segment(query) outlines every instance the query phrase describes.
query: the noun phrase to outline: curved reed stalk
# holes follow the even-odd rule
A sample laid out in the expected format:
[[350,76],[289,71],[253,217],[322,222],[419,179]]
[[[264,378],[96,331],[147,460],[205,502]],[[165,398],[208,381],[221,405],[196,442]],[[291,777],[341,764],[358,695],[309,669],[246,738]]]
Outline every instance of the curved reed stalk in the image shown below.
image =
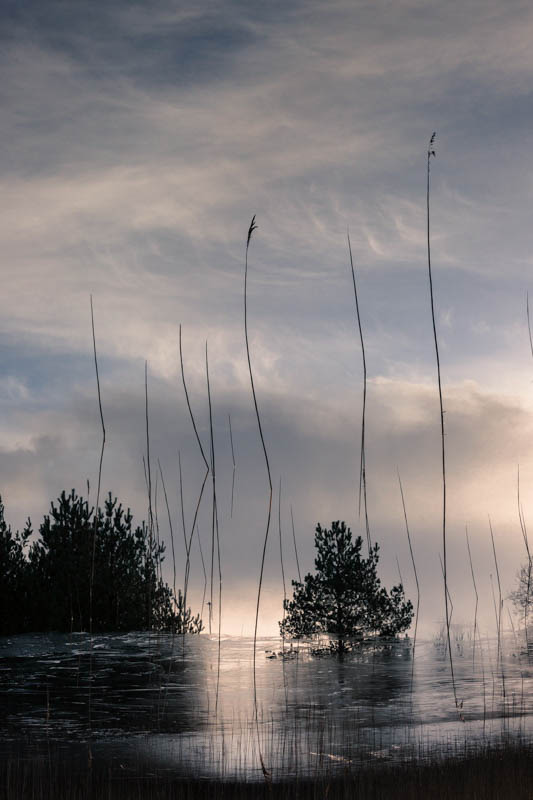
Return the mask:
[[[92,679],[93,635],[93,596],[95,565],[96,538],[99,515],[99,501],[101,486],[101,479],[104,453],[106,438],[106,434],[101,399],[101,394],[97,354],[95,335],[94,313],[93,308],[93,299],[91,293],[90,298],[91,321],[94,359],[97,387],[99,411],[102,430],[102,441],[100,453],[98,472],[97,491],[92,545],[91,566],[89,593],[89,622],[90,644],[90,674],[88,704],[88,717],[89,731],[91,730],[92,718],[92,697],[91,693]],[[92,754],[90,740],[89,743],[89,764],[92,764]],[[89,489],[89,482],[87,479],[88,491]]]
[[497,664],[500,663],[502,683],[503,697],[505,698],[506,694],[505,685],[505,679],[501,641],[501,616],[503,605],[501,586],[498,563],[496,552],[492,524],[489,516],[489,525],[495,566],[498,586],[498,591],[499,595],[498,600],[497,627]]
[[458,706],[453,660],[450,636],[450,616],[448,602],[449,596],[447,582],[447,549],[446,526],[446,470],[445,447],[444,416],[440,362],[435,312],[431,263],[430,228],[430,170],[431,156],[435,157],[435,151],[434,146],[436,134],[434,131],[430,139],[427,154],[427,191],[426,195],[427,215],[427,254],[431,312],[436,360],[439,401],[440,407],[441,447],[442,471],[443,499],[442,524],[443,560],[443,570],[445,605],[446,624],[451,675],[454,698],[456,707]]
[[164,477],[160,461],[158,457],[158,466],[162,484],[170,531],[171,537],[172,560],[173,564],[173,591],[175,608],[177,608],[176,576],[176,565],[175,552],[174,535],[172,521]]
[[299,562],[298,551],[296,541],[294,521],[292,503],[290,507],[291,518],[292,532],[294,548],[297,568],[299,582],[301,583],[301,575]]
[[186,566],[190,561],[190,546],[187,537],[185,519],[185,515],[183,493],[183,479],[181,459],[181,453],[178,449],[178,467],[179,489],[180,504],[182,527],[182,531],[184,540],[186,556]]
[[[451,622],[453,614],[453,603],[452,601],[450,592],[448,587],[446,587],[447,594],[449,602],[450,608],[450,613],[449,620],[451,626]],[[444,567],[442,558],[440,554],[439,555],[439,561],[441,568],[441,572],[444,578]],[[449,646],[449,639],[447,643]]]
[[[528,558],[528,574],[526,602],[524,606],[524,616],[526,648],[529,661],[530,653],[530,649],[528,637],[527,620],[528,622],[529,601],[531,585],[532,569],[532,559],[529,548],[526,526],[520,502],[519,466],[518,468],[518,507],[520,523]],[[526,308],[528,332],[531,354],[533,359],[533,341],[531,329],[529,302],[529,294],[527,291],[526,296]]]
[[230,518],[233,518],[234,498],[235,479],[236,469],[236,465],[234,449],[232,431],[231,421],[231,417],[228,413],[229,429],[230,441],[232,458],[233,466],[232,481],[231,496],[231,505]]
[[278,510],[278,523],[279,537],[280,559],[282,578],[283,589],[284,605],[284,615],[285,613],[285,603],[287,598],[286,587],[284,564],[283,553],[282,534],[281,517],[281,492],[282,480],[280,476],[279,485]]
[[248,267],[248,254],[251,237],[257,226],[253,215],[248,231],[245,252],[244,304],[244,322],[247,359],[251,386],[259,433],[265,460],[269,487],[269,496],[267,522],[262,552],[257,598],[254,631],[253,654],[253,676],[254,712],[257,732],[259,756],[264,777],[267,782],[271,782],[271,776],[264,763],[259,735],[258,718],[257,691],[256,657],[257,634],[261,592],[263,579],[265,558],[271,519],[273,494],[271,473],[268,456],[263,433],[254,384],[250,355],[247,316],[247,289]]
[[360,471],[359,482],[359,517],[361,512],[361,493],[363,493],[365,518],[365,525],[368,549],[370,554],[371,544],[370,528],[368,519],[367,502],[366,471],[365,434],[366,405],[367,389],[367,376],[366,357],[360,316],[355,272],[350,239],[349,232],[347,232],[347,236],[355,302],[356,314],[361,345],[363,368],[363,399],[362,410],[361,433]]
[[[151,472],[150,449],[149,422],[148,395],[147,361],[145,361],[145,414],[146,436],[146,472],[148,499],[149,531],[149,556],[150,562],[152,561],[153,543],[154,524],[152,502],[152,485]],[[151,630],[151,581],[149,581],[148,590],[148,629]]]
[[[222,578],[220,545],[216,488],[215,454],[214,443],[214,437],[212,415],[212,407],[210,386],[208,356],[207,341],[205,347],[206,374],[209,411],[210,443],[212,486],[212,547],[216,537],[219,580],[218,617],[218,643],[217,666],[217,677],[215,701],[215,717],[218,709],[219,686],[220,680],[221,648],[221,621],[222,599]],[[211,573],[211,599],[212,597],[213,571],[213,554],[212,552]],[[212,610],[212,598],[211,603],[210,610]]]
[[99,412],[102,430],[102,441],[100,453],[98,473],[95,521],[92,546],[91,576],[90,583],[89,612],[89,626],[91,636],[93,620],[92,616],[93,606],[93,593],[95,562],[96,532],[98,520],[99,508],[99,502],[101,487],[101,479],[106,436],[101,398],[101,394],[95,335],[95,329],[92,293],[90,299],[91,319],[94,359],[97,387]]
[[204,583],[202,601],[200,619],[203,619],[203,611],[205,603],[205,599],[207,587],[207,575],[204,558],[200,535],[198,527],[198,523],[196,523],[197,538],[201,560],[204,578]]
[[[202,445],[198,432],[190,401],[185,377],[183,357],[182,340],[182,329],[180,323],[179,330],[179,345],[180,363],[182,382],[189,414],[199,449],[206,468],[206,472],[204,476],[195,509],[189,540],[189,545],[187,549],[190,555],[190,548],[195,528],[197,528],[197,520],[207,478],[209,474],[209,467]],[[187,593],[190,568],[190,559],[188,558],[186,562],[186,572],[184,586],[184,607],[186,608]]]
[[524,626],[526,649],[529,660],[530,648],[528,634],[528,619],[531,589],[532,570],[533,566],[529,546],[526,523],[520,499],[520,475],[518,466],[517,493],[518,511],[520,524],[528,558],[527,582],[526,591],[526,596],[524,606]]
[[476,640],[477,622],[478,600],[479,600],[476,582],[474,573],[470,547],[469,540],[468,529],[465,525],[466,539],[471,573],[475,595],[474,631],[473,649],[472,656],[472,666],[474,671],[475,665],[475,650]]

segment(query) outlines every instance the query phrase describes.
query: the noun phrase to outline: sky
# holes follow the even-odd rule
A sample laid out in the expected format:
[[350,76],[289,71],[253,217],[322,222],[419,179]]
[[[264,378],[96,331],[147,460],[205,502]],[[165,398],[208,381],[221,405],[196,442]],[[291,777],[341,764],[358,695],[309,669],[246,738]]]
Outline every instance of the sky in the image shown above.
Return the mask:
[[[210,448],[204,347],[209,354],[223,589],[222,631],[251,634],[270,494],[246,361],[243,306],[245,238],[253,214],[258,225],[249,247],[248,318],[251,363],[275,493],[258,630],[273,634],[281,617],[280,525],[287,586],[296,575],[290,506],[302,572],[313,570],[315,525],[345,519],[356,535],[364,533],[358,502],[363,369],[347,246],[349,228],[356,270],[367,366],[366,467],[370,532],[381,548],[380,573],[386,586],[398,582],[398,564],[408,596],[417,600],[397,478],[401,474],[421,594],[421,630],[437,632],[444,616],[440,424],[426,251],[426,168],[429,137],[437,131],[431,177],[431,249],[446,428],[448,572],[454,623],[471,630],[475,603],[464,529],[468,526],[483,626],[495,631],[493,596],[498,587],[489,526],[492,522],[502,595],[507,598],[526,553],[517,511],[517,473],[526,525],[533,513],[533,361],[527,328],[526,294],[533,291],[532,164],[533,8],[527,1],[340,0],[293,2],[172,2],[4,1],[0,21],[0,227],[2,284],[0,418],[0,489],[8,520],[17,529],[30,515],[35,529],[63,488],[95,497],[101,434],[92,346],[90,299],[92,294],[106,440],[101,487],[131,507],[136,520],[147,519],[144,371],[148,361],[150,451],[153,476],[160,461],[169,497],[180,576],[185,568],[177,469],[181,459],[186,530],[191,524],[204,470],[180,383],[178,336],[182,325],[184,367],[202,446]],[[211,541],[210,487],[200,511],[199,535],[209,573]],[[196,536],[193,551],[191,604],[200,609],[204,579]],[[159,482],[158,517],[161,538],[167,543],[166,576],[171,578],[170,533]],[[231,511],[232,462],[229,415],[236,461],[233,515]],[[505,623],[512,620],[512,605],[506,600]]]

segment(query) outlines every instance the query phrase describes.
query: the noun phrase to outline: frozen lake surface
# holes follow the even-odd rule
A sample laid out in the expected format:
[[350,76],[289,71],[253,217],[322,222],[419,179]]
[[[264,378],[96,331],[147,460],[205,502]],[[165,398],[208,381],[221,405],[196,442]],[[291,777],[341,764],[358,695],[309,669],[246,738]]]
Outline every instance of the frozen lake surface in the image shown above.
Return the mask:
[[257,683],[258,717],[254,718],[252,639],[223,637],[219,648],[216,636],[174,637],[164,634],[94,635],[92,642],[87,634],[22,635],[0,639],[0,743],[3,758],[22,748],[28,757],[52,745],[67,757],[80,758],[90,745],[93,756],[117,760],[126,770],[140,763],[181,774],[227,777],[260,775],[259,748],[274,777],[307,773],[326,768],[429,756],[433,753],[462,753],[480,743],[517,735],[528,738],[533,730],[533,656],[529,660],[522,637],[506,634],[499,649],[495,640],[476,641],[475,652],[467,633],[454,632],[452,646],[458,704],[455,708],[448,655],[442,637],[417,642],[413,660],[412,640],[402,639],[388,645],[363,646],[343,657],[311,654],[309,644],[283,648],[279,638],[260,638],[257,644]]

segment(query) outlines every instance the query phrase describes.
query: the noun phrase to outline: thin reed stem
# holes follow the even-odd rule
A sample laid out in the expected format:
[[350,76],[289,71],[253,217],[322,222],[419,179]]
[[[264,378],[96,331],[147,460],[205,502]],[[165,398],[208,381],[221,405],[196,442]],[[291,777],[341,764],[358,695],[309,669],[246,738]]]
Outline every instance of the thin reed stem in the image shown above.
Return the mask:
[[[182,343],[182,329],[180,323],[179,330],[179,345],[180,363],[182,382],[190,418],[201,456],[206,468],[200,491],[195,508],[189,541],[188,549],[189,553],[195,528],[197,530],[197,521],[200,507],[209,471],[209,467],[202,445],[198,432],[189,397],[185,376]],[[190,560],[186,565],[186,574],[184,586],[184,607],[186,608],[187,595],[190,565]]]
[[[153,538],[154,524],[152,504],[152,486],[151,471],[150,448],[149,421],[148,390],[148,375],[147,377],[148,362],[145,360],[145,414],[146,436],[146,470],[148,501],[149,531],[149,569],[151,569],[153,553]],[[151,630],[152,601],[151,594],[151,579],[148,585],[148,630]]]
[[411,689],[412,692],[412,688],[414,673],[414,661],[416,646],[418,621],[419,617],[420,597],[420,589],[417,570],[413,551],[404,495],[402,483],[399,470],[397,470],[400,491],[405,524],[409,548],[415,579],[417,591],[417,598],[415,622],[414,636],[413,641],[412,664]]
[[434,145],[436,133],[432,133],[427,152],[427,191],[426,195],[427,215],[427,254],[431,312],[437,371],[438,390],[440,410],[441,447],[443,496],[442,515],[443,568],[445,606],[446,622],[450,667],[455,705],[458,706],[450,634],[450,617],[448,604],[447,571],[446,509],[446,469],[445,446],[444,414],[440,362],[435,311],[431,262],[430,223],[430,168],[431,156],[435,157]]
[[265,558],[271,519],[273,494],[271,472],[261,423],[253,377],[250,355],[247,315],[247,290],[248,268],[248,254],[250,241],[253,233],[257,227],[254,214],[251,221],[248,231],[245,252],[244,306],[244,318],[245,340],[248,366],[252,393],[259,433],[263,450],[268,478],[269,492],[268,513],[261,560],[254,629],[253,656],[253,675],[254,709],[258,742],[259,756],[264,777],[267,782],[271,782],[271,776],[264,763],[259,734],[256,662],[257,634],[261,592],[263,579]]
[[158,458],[158,466],[162,484],[170,531],[173,567],[173,592],[175,609],[177,609],[176,573],[176,565],[175,552],[174,535],[172,521],[164,477],[160,461]]
[[291,504],[290,510],[291,514],[291,518],[292,532],[294,548],[299,581],[301,584],[301,575],[299,562],[298,551],[296,542],[295,531],[293,512],[293,508]]
[[465,525],[466,539],[471,573],[475,595],[475,602],[474,625],[474,637],[472,659],[473,671],[475,667],[475,650],[476,640],[477,622],[478,602],[479,600],[476,582],[474,572],[469,539],[468,531],[468,527]]
[[285,614],[285,605],[287,597],[284,565],[283,552],[282,537],[281,514],[281,494],[282,480],[280,476],[279,485],[278,508],[278,523],[279,537],[280,559],[282,579],[283,589],[284,604],[283,608]]
[[500,577],[498,563],[495,546],[494,536],[491,521],[489,516],[489,526],[491,537],[492,547],[496,572],[498,587],[498,591],[499,595],[498,600],[497,629],[497,663],[500,662],[502,682],[503,696],[505,699],[505,680],[501,642],[501,617],[503,605]]
[[92,616],[93,608],[93,592],[95,564],[96,533],[99,514],[99,502],[101,487],[101,481],[103,461],[106,438],[106,433],[101,398],[101,393],[96,345],[93,303],[92,293],[90,296],[91,320],[94,361],[97,386],[98,402],[102,433],[102,441],[100,453],[98,472],[95,519],[92,548],[91,573],[89,607],[89,626],[91,636],[93,620]]
[[201,560],[204,578],[204,583],[202,601],[201,611],[200,618],[203,619],[203,611],[205,603],[205,599],[207,587],[207,575],[204,558],[200,535],[197,522],[196,526],[197,538]]
[[[218,613],[218,642],[217,665],[217,677],[215,703],[215,717],[218,709],[219,686],[220,682],[221,646],[221,622],[222,600],[222,582],[221,559],[218,516],[217,506],[216,483],[215,456],[213,423],[212,416],[212,406],[210,386],[207,341],[205,347],[206,376],[209,411],[210,443],[212,486],[212,549],[216,536],[219,582]],[[213,574],[213,550],[212,551],[211,574],[211,603],[210,610],[212,610]]]
[[361,432],[360,466],[359,487],[359,517],[361,512],[361,495],[363,492],[365,520],[365,526],[369,554],[371,549],[371,541],[367,502],[366,473],[365,429],[366,413],[367,383],[367,375],[366,358],[359,306],[354,264],[350,238],[348,231],[347,236],[355,302],[356,314],[361,346],[363,369],[363,400],[362,409]]
[[233,441],[231,421],[231,417],[228,413],[229,430],[231,450],[233,467],[232,479],[231,498],[231,503],[230,518],[233,518],[234,498],[235,479],[236,469],[236,465],[234,448]]
[[181,459],[181,453],[178,449],[178,468],[179,490],[180,504],[182,528],[186,554],[186,558],[185,575],[184,580],[188,580],[190,565],[190,545],[187,538],[185,519],[183,491],[183,479]]
[[[99,412],[102,431],[102,441],[99,461],[96,503],[92,543],[91,566],[89,593],[89,622],[90,644],[90,674],[88,704],[88,718],[89,730],[91,730],[92,718],[92,698],[91,694],[92,678],[93,636],[93,598],[95,567],[96,543],[97,529],[99,518],[99,503],[104,452],[106,440],[106,433],[103,414],[96,344],[92,293],[90,297],[91,321],[94,359],[97,389]],[[92,764],[92,755],[90,741],[89,744],[89,763]],[[88,492],[89,494],[89,482],[87,479]]]

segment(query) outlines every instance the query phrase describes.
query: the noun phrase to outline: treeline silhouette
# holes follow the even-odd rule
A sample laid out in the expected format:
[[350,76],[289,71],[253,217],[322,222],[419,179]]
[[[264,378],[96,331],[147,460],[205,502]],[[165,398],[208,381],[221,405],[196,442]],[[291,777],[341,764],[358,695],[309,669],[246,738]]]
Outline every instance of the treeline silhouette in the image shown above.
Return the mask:
[[88,631],[99,632],[145,630],[200,633],[203,625],[199,615],[193,616],[179,589],[176,597],[160,574],[165,549],[145,523],[134,527],[132,515],[109,493],[103,508],[96,509],[73,490],[68,494],[63,491],[41,523],[37,538],[33,537],[32,525],[29,518],[22,532],[13,532],[5,520],[3,503],[0,498],[0,634],[45,631]]

